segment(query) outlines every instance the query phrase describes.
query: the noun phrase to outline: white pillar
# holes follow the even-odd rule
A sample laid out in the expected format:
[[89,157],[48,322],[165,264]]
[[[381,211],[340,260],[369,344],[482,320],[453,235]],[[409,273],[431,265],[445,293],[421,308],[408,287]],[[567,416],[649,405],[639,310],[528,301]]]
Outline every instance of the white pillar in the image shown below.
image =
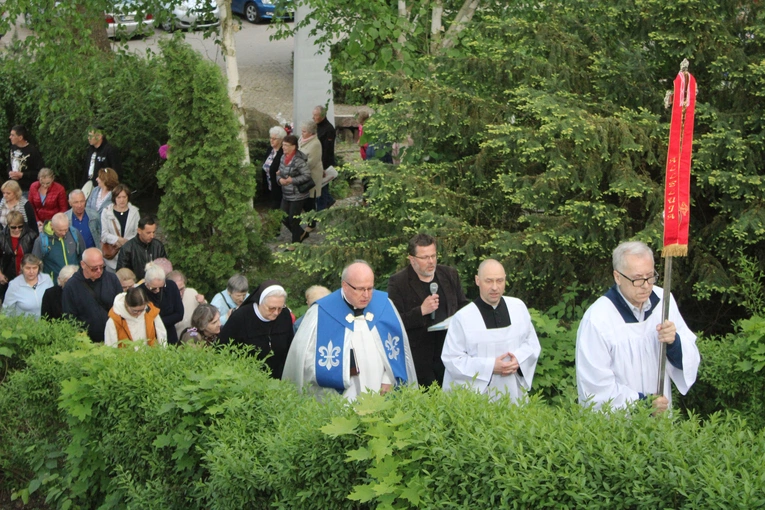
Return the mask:
[[[298,31],[294,38],[293,79],[293,124],[296,136],[300,137],[299,128],[300,122],[311,119],[312,111],[315,106],[328,104],[327,118],[334,125],[334,108],[331,73],[327,70],[329,61],[329,49],[320,55],[314,38],[309,36],[313,24]],[[295,23],[299,23],[309,11],[309,7],[300,2],[295,13]]]

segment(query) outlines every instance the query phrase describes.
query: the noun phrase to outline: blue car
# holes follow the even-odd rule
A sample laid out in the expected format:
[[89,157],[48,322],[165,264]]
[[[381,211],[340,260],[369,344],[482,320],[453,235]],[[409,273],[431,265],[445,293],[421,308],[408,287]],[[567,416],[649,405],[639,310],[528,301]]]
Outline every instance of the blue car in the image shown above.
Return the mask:
[[280,16],[275,16],[275,9],[274,0],[232,0],[231,8],[233,12],[244,16],[246,20],[252,23],[258,23],[264,20],[269,20],[280,17],[284,19],[292,19],[295,13],[291,13]]

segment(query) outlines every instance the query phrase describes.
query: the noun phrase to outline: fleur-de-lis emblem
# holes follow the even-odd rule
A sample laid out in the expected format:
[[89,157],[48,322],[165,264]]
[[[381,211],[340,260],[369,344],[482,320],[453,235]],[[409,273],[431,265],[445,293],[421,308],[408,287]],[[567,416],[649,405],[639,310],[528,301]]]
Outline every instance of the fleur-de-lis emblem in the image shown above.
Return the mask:
[[353,323],[354,321],[354,315],[349,313],[346,317],[345,320],[349,323]]
[[340,365],[339,359],[340,351],[340,346],[333,346],[331,339],[327,346],[320,346],[318,350],[319,354],[322,358],[318,362],[319,365],[329,370]]
[[365,320],[369,322],[373,320],[374,316],[375,315],[370,312],[367,312],[365,315]]
[[397,336],[393,337],[389,332],[388,337],[385,343],[385,347],[388,352],[388,358],[396,361],[400,351],[398,345],[401,339]]

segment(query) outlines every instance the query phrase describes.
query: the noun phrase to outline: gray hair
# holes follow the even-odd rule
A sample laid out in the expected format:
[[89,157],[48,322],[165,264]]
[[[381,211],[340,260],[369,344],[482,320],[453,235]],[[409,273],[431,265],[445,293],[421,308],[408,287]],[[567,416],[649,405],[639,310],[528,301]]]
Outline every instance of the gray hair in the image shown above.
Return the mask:
[[654,257],[651,248],[641,241],[630,241],[619,244],[613,251],[612,259],[613,269],[617,271],[621,271],[625,269],[626,262],[625,261],[628,256],[635,256],[647,258],[650,258],[653,263]]
[[317,132],[317,127],[316,123],[312,120],[306,120],[302,122],[301,122],[300,126],[301,130],[305,130],[312,134],[316,134]]
[[274,137],[278,137],[279,139],[283,139],[287,134],[284,128],[280,126],[275,126],[269,129],[269,135]]
[[318,110],[322,118],[326,118],[327,110],[326,106],[322,105],[318,105],[314,107],[313,111],[317,111]]
[[181,271],[177,270],[173,270],[166,274],[168,279],[175,281],[178,280],[182,281],[185,285],[187,283],[187,279],[186,277]]
[[165,280],[166,274],[164,270],[160,265],[150,262],[145,267],[145,273],[144,282],[150,282],[156,280]]
[[57,280],[59,286],[63,287],[68,280],[79,270],[79,266],[70,264],[63,267],[60,271]]
[[247,279],[244,275],[237,273],[230,278],[227,283],[227,289],[226,289],[229,293],[240,292],[248,292],[249,288],[249,284]]
[[82,195],[84,198],[85,196],[84,192],[80,189],[75,189],[71,191],[68,196],[69,200],[71,201],[75,195]]
[[68,217],[67,217],[65,213],[58,212],[51,219],[51,224],[56,225],[62,225],[62,227],[65,223],[68,228],[70,226],[70,222]]

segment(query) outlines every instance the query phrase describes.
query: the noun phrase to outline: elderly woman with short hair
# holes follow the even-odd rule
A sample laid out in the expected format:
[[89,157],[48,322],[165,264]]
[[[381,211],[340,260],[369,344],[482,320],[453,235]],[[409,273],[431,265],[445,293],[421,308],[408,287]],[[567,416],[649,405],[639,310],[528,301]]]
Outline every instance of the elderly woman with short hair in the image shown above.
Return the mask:
[[249,284],[247,278],[243,275],[237,273],[228,280],[226,289],[216,294],[210,303],[219,310],[220,314],[221,325],[223,326],[231,315],[244,301],[249,295]]
[[12,315],[18,315],[22,314],[32,316],[36,319],[40,319],[43,294],[47,289],[53,286],[51,278],[42,272],[42,260],[29,252],[23,257],[20,275],[13,279],[10,283],[2,307],[3,314]]
[[287,135],[286,131],[280,126],[274,126],[269,131],[269,140],[271,148],[262,167],[263,171],[262,177],[263,189],[267,190],[272,202],[272,209],[280,209],[282,194],[281,188],[276,181],[276,175],[283,155],[282,142]]
[[41,227],[44,222],[52,219],[53,215],[59,212],[66,212],[69,208],[67,196],[65,188],[60,184],[55,181],[55,173],[49,168],[42,168],[38,173],[38,180],[30,185],[28,200],[33,207],[38,224]]
[[271,280],[262,283],[256,290],[229,319],[225,326],[221,329],[220,338],[221,342],[228,342],[255,348],[257,357],[264,361],[271,370],[271,377],[280,380],[289,349],[293,339],[292,318],[290,310],[286,306],[287,293],[277,281]]
[[4,227],[8,224],[7,217],[9,212],[14,210],[21,213],[25,223],[29,225],[32,230],[39,231],[33,206],[22,196],[22,191],[18,183],[13,180],[8,180],[0,187],[3,197],[0,201],[0,224]]

